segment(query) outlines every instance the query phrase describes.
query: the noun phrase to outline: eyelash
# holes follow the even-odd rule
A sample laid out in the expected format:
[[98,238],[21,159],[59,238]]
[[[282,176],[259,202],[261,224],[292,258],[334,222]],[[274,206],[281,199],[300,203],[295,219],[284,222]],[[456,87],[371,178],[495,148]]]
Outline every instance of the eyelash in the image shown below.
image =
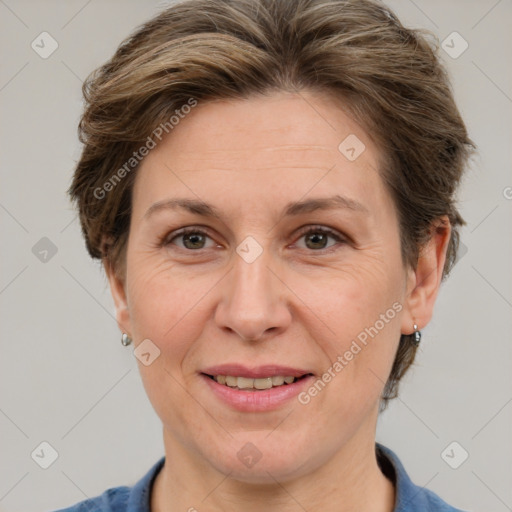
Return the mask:
[[[312,233],[321,233],[329,236],[335,239],[338,244],[330,247],[325,249],[309,250],[314,253],[326,254],[338,249],[337,245],[341,243],[344,244],[348,242],[347,238],[342,236],[335,231],[329,228],[317,226],[309,226],[300,231],[298,235],[298,239],[303,237]],[[171,245],[172,241],[180,237],[190,234],[197,234],[206,236],[211,238],[207,231],[199,228],[192,227],[188,227],[171,234],[167,234],[160,239],[159,246],[163,247]],[[207,249],[198,249],[194,250],[188,249],[183,249],[180,247],[178,248],[188,252],[200,252]]]

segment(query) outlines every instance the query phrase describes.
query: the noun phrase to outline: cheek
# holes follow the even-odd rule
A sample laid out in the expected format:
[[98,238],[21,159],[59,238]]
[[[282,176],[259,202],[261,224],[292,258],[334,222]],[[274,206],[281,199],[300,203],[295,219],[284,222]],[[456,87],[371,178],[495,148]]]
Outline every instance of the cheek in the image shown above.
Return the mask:
[[[366,250],[364,254],[354,252],[339,265],[326,269],[325,273],[317,275],[310,281],[302,288],[302,296],[307,297],[307,302],[313,304],[327,325],[332,324],[332,328],[339,336],[353,335],[358,333],[347,329],[362,329],[378,320],[380,314],[391,308],[394,302],[401,299],[401,293],[405,276],[400,272],[399,265],[390,255],[386,256],[377,250]],[[297,281],[302,279],[298,276]]]
[[[339,390],[330,397],[338,396],[349,409],[361,401],[366,402],[370,396],[373,401],[378,398],[389,373],[400,337],[403,281],[406,277],[402,274],[399,262],[390,256],[387,260],[377,250],[366,252],[365,258],[357,254],[352,263],[348,263],[334,270],[330,269],[323,278],[317,279],[314,287],[303,288],[298,294],[308,298],[306,302],[315,313],[315,319],[310,322],[310,334],[321,348],[324,354],[325,371],[335,373],[337,378],[332,380],[332,388]],[[349,397],[343,391],[347,389],[352,390]],[[339,364],[334,367],[336,360]]]
[[190,272],[180,272],[164,258],[158,258],[135,254],[128,269],[128,293],[131,299],[130,304],[130,315],[135,334],[137,339],[149,338],[163,350],[169,345],[171,339],[173,355],[180,360],[189,343],[198,337],[201,325],[197,322],[193,322],[189,320],[201,310],[201,302],[211,285],[199,276],[193,278]]
[[188,410],[190,397],[185,390],[183,379],[183,366],[194,346],[194,341],[200,338],[203,323],[197,318],[201,313],[201,301],[209,287],[202,286],[205,283],[179,272],[163,259],[134,254],[131,260],[129,269],[128,292],[131,298],[130,309],[131,323],[137,343],[148,338],[161,350],[159,355],[148,367],[138,361],[139,370],[146,393],[159,417],[167,424],[175,423],[186,425],[187,421],[183,414]]

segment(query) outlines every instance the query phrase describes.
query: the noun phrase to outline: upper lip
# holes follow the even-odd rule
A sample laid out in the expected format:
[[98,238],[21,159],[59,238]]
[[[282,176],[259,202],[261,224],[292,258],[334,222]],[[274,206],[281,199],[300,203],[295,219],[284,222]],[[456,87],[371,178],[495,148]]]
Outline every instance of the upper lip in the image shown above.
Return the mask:
[[272,364],[255,367],[251,368],[241,364],[232,363],[213,366],[203,369],[202,373],[213,376],[218,376],[218,375],[238,377],[256,378],[260,378],[278,376],[292,376],[297,378],[309,374],[313,374],[310,370]]

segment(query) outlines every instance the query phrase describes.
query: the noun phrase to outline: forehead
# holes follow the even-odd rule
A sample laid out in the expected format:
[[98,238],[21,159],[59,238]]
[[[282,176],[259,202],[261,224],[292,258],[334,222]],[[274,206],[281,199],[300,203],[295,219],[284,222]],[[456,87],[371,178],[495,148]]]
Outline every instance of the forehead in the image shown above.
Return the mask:
[[[179,146],[176,157],[194,158],[197,153],[213,155],[220,151],[231,152],[228,156],[236,158],[237,154],[257,149],[264,150],[258,155],[272,163],[273,158],[280,158],[286,154],[287,158],[293,158],[299,149],[303,150],[300,158],[314,158],[321,153],[328,153],[337,157],[339,144],[349,135],[356,135],[372,146],[371,138],[352,118],[342,103],[326,93],[304,91],[299,93],[276,92],[267,96],[253,96],[247,99],[216,100],[199,103],[189,114],[182,117],[179,122],[151,154],[158,154],[168,138],[170,146]],[[280,154],[275,156],[277,150]],[[192,131],[194,136],[190,137]]]
[[381,185],[377,170],[381,156],[369,135],[329,95],[302,93],[280,93],[265,97],[200,103],[173,128],[144,159],[138,171],[134,191],[134,207],[148,207],[149,203],[159,200],[176,192],[201,195],[223,191],[224,200],[226,186],[238,185],[253,196],[259,191],[268,196],[279,187],[280,196],[288,191],[292,195],[303,195],[314,186],[316,192],[331,192],[333,187],[359,195],[367,188],[366,197],[380,192]]

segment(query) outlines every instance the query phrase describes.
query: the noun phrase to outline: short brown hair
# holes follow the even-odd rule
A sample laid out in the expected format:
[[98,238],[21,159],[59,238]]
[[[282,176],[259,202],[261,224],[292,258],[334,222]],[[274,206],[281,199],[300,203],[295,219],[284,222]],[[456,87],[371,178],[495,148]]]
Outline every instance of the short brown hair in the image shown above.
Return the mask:
[[[415,268],[422,245],[430,238],[432,222],[444,215],[448,216],[452,229],[443,276],[447,275],[456,260],[459,238],[458,227],[465,224],[454,203],[454,195],[473,146],[454,101],[447,75],[437,55],[437,42],[425,31],[406,29],[388,8],[374,0],[186,0],[172,6],[142,25],[121,44],[111,59],[89,75],[83,86],[85,108],[79,126],[79,137],[84,146],[68,193],[77,204],[86,247],[93,258],[104,258],[123,279],[126,271],[126,252],[130,221],[131,197],[137,162],[132,162],[133,171],[125,166],[132,155],[154,131],[192,98],[196,101],[247,97],[277,91],[295,92],[305,89],[331,94],[342,102],[379,145],[385,162],[380,171],[398,210],[403,263]],[[383,392],[381,410],[397,395],[399,381],[414,360],[416,350],[409,335],[402,335],[390,376]],[[112,181],[113,172],[125,165],[121,180]]]

